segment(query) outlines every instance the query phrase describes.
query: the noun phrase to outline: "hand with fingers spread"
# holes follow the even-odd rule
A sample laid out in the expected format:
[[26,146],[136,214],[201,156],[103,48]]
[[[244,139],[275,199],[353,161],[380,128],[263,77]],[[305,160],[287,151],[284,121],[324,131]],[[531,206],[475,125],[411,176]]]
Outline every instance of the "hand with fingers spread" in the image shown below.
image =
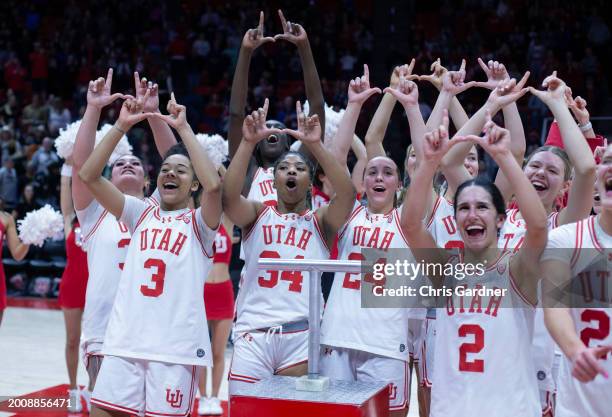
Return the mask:
[[158,84],[146,80],[148,79],[144,77],[141,79],[138,72],[134,72],[135,89],[136,99],[144,97],[147,91],[147,90],[151,90],[147,100],[144,103],[144,112],[159,112],[159,105]]
[[242,129],[243,137],[245,141],[254,144],[256,144],[265,138],[275,134],[278,135],[283,133],[282,129],[270,128],[266,125],[266,119],[269,106],[269,100],[266,98],[263,106],[253,112],[245,118]]
[[296,109],[298,125],[298,130],[283,129],[283,132],[288,134],[299,140],[303,143],[309,145],[320,142],[321,138],[321,127],[318,115],[308,116],[304,114],[300,101],[297,101],[296,105]]
[[278,34],[274,36],[275,41],[280,39],[288,41],[298,46],[307,42],[308,40],[306,32],[304,28],[299,24],[290,22],[286,20],[281,10],[279,8],[278,13],[280,18],[283,29],[283,34]]
[[465,69],[467,60],[463,59],[459,71],[448,71],[442,75],[442,91],[457,95],[473,86],[475,82],[471,81],[467,83],[464,81],[466,73]]
[[268,42],[273,42],[276,40],[272,37],[264,37],[264,15],[263,11],[260,12],[259,23],[256,28],[249,29],[245,34],[242,41],[242,47],[249,50],[253,51],[260,46]]
[[546,77],[542,83],[542,87],[547,89],[544,91],[529,87],[529,91],[550,107],[551,105],[560,104],[566,106],[565,99],[565,91],[567,87],[564,81],[563,81],[557,77],[557,71],[554,71],[550,76]]
[[586,125],[590,119],[590,115],[586,107],[588,102],[579,96],[574,99],[573,97],[571,88],[567,86],[564,97],[567,105],[572,112],[577,121],[581,125]]
[[166,122],[170,126],[178,131],[182,128],[189,127],[186,117],[186,107],[177,103],[174,93],[172,91],[171,96],[171,100],[168,102],[167,107],[168,115],[164,115],[160,113],[154,113],[154,117],[156,117]]
[[392,73],[389,86],[391,88],[396,89],[400,81],[400,78],[403,77],[408,80],[414,80],[419,78],[419,76],[415,74],[412,74],[415,64],[415,59],[413,58],[410,63],[395,67]]
[[608,374],[602,366],[600,361],[612,352],[612,346],[601,346],[589,348],[584,347],[573,355],[570,359],[572,363],[572,375],[581,382],[586,383],[592,381],[597,375],[602,374],[606,379],[610,378]]
[[529,88],[524,87],[530,75],[528,70],[517,84],[514,78],[504,80],[499,83],[491,93],[487,101],[487,104],[496,110],[498,110],[516,101],[529,91]]
[[431,83],[436,89],[440,90],[442,87],[442,77],[449,71],[444,67],[442,66],[440,58],[439,58],[431,64],[430,69],[433,73],[429,75],[421,75],[417,78],[422,81],[427,81]]
[[413,106],[418,106],[418,88],[416,84],[412,81],[410,81],[402,76],[401,77],[396,88],[389,87],[385,88],[383,92],[393,95],[404,107]]
[[444,109],[442,123],[438,128],[425,134],[423,145],[423,160],[432,166],[438,166],[446,153],[456,144],[467,141],[468,139],[461,137],[456,137],[452,140],[449,139],[449,122],[448,111]]
[[478,62],[480,66],[485,73],[487,77],[487,82],[475,82],[473,86],[479,87],[486,88],[490,90],[494,90],[501,82],[511,79],[504,65],[497,61],[489,60],[487,64],[480,58],[478,58]]
[[148,99],[151,91],[148,89],[143,97],[137,99],[131,96],[127,96],[127,98],[123,104],[116,125],[121,131],[126,132],[134,125],[140,122],[152,114],[148,113],[144,113],[144,104]]
[[126,97],[120,93],[111,94],[111,90],[113,73],[113,69],[109,68],[106,79],[100,77],[94,81],[90,81],[87,92],[87,104],[100,110],[104,107],[112,103],[117,99]]
[[[511,143],[510,132],[506,129],[499,126],[492,121],[491,113],[487,110],[486,115],[486,122],[483,128],[484,136],[468,135],[464,137],[459,137],[459,139],[471,141],[482,146],[485,151],[495,160],[498,161],[498,158],[504,156],[509,156],[513,158],[510,148]],[[453,140],[457,140],[456,136]]]
[[368,64],[364,64],[364,74],[360,77],[354,78],[356,79],[350,81],[349,85],[348,94],[348,104],[353,103],[362,104],[370,97],[374,94],[380,94],[381,90],[377,88],[370,87],[369,76],[369,69],[367,65]]

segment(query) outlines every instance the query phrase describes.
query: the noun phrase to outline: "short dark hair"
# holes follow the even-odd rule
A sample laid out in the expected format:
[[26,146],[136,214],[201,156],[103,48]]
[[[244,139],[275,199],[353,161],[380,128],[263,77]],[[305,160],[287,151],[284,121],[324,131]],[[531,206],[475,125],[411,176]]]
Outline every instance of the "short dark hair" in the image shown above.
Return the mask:
[[489,180],[482,177],[478,177],[471,179],[464,182],[457,188],[454,198],[454,208],[453,206],[455,217],[456,215],[458,198],[463,190],[468,187],[473,186],[478,186],[484,189],[488,192],[491,197],[494,206],[499,214],[505,215],[506,211],[505,201],[500,191],[496,185]]

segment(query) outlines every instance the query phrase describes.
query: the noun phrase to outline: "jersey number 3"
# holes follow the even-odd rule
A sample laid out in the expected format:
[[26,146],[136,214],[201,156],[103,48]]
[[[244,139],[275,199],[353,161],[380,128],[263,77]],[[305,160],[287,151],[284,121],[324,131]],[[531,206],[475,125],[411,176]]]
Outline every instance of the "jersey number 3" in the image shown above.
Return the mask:
[[143,295],[149,297],[157,297],[162,294],[164,287],[164,282],[166,270],[166,264],[162,260],[149,258],[144,262],[144,268],[147,269],[155,268],[155,273],[152,274],[151,280],[154,285],[152,287],[145,285],[141,285],[140,290]]

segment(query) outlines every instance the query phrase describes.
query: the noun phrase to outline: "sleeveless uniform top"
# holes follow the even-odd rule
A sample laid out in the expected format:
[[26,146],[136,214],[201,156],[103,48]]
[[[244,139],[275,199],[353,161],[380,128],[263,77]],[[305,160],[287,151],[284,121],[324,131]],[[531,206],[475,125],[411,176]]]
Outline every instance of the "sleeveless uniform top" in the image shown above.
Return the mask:
[[259,167],[254,175],[252,183],[247,196],[247,199],[261,202],[266,205],[277,206],[277,195],[276,190],[273,185],[274,182],[273,167],[265,168]]
[[[601,227],[597,216],[592,216],[576,223],[560,226],[549,234],[547,249],[542,256],[542,261],[554,259],[569,264],[573,278],[571,283],[572,293],[576,297],[574,304],[582,307],[570,309],[576,331],[587,348],[612,344],[611,324],[612,320],[612,308],[601,308],[602,303],[609,306],[612,301],[612,288],[609,275],[609,260],[611,256],[612,236],[607,234]],[[558,391],[555,415],[559,417],[610,417],[610,396],[612,392],[612,380],[599,375],[591,382],[581,383],[571,375],[572,365],[570,360],[564,356],[558,380]],[[612,375],[612,353],[602,360],[598,361],[608,373]]]
[[266,328],[308,319],[309,274],[295,271],[271,271],[259,270],[257,266],[259,258],[329,259],[329,250],[325,242],[315,215],[311,210],[301,215],[293,213],[281,214],[275,207],[266,206],[249,231],[243,234],[242,246],[244,250],[245,258],[241,287],[236,302],[236,319],[234,331],[240,333],[262,328]]

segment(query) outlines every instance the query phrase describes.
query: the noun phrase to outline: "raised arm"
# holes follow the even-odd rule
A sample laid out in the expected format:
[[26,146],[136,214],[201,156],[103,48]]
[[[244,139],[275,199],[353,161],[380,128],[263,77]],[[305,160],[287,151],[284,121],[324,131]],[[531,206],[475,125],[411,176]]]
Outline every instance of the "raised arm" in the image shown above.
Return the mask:
[[[124,98],[123,94],[117,93],[111,94],[113,70],[109,68],[106,79],[101,77],[94,81],[90,81],[87,92],[87,106],[78,131],[75,142],[72,156],[73,162],[73,169],[75,173],[79,171],[94,149],[96,133],[102,108],[112,103],[118,98]],[[91,203],[94,198],[89,190],[76,174],[74,175],[72,181],[72,196],[75,210],[83,210]]]
[[[148,122],[151,128],[153,135],[155,144],[159,154],[163,157],[167,153],[168,149],[177,143],[176,139],[169,126],[157,117],[148,117]],[[137,99],[145,96],[147,90],[151,90],[149,96],[144,105],[144,113],[160,113],[159,104],[158,84],[149,81],[145,78],[140,79],[138,72],[134,72],[135,91]]]
[[64,222],[64,236],[67,238],[70,231],[72,222],[74,215],[74,208],[71,187],[71,180],[72,168],[68,159],[62,169],[60,183],[60,207]]
[[137,100],[133,98],[128,98],[123,104],[119,117],[117,121],[105,136],[102,141],[93,151],[80,170],[78,175],[80,179],[87,187],[95,199],[104,207],[117,218],[121,217],[124,207],[125,197],[121,191],[107,179],[102,176],[103,171],[106,164],[117,144],[123,135],[135,124],[145,119],[149,114],[143,113],[144,103],[148,97],[149,91],[143,97]]
[[252,29],[248,29],[243,38],[232,83],[231,90],[229,109],[230,116],[228,134],[229,156],[231,160],[241,143],[242,135],[242,128],[245,117],[245,109],[248,91],[248,81],[250,62],[254,50],[265,43],[274,41],[273,37],[264,37],[264,14],[262,10],[259,17],[259,23],[257,27]]
[[186,118],[186,107],[177,103],[173,92],[167,108],[170,115],[163,115],[155,112],[155,116],[160,122],[165,123],[177,130],[187,150],[196,176],[203,188],[200,199],[201,212],[202,218],[207,225],[214,230],[218,228],[222,212],[221,197],[221,182],[218,173],[203,147],[198,142],[193,131]]
[[[378,156],[385,156],[386,154],[383,145],[382,145],[391,116],[397,100],[391,93],[385,92],[379,105],[371,121],[365,136],[365,144],[367,155],[367,161]],[[397,89],[401,76],[411,80],[419,77],[411,74],[415,64],[414,58],[409,65],[404,65],[395,67],[392,73],[389,86],[388,88]]]
[[574,177],[571,184],[567,206],[559,213],[559,224],[574,223],[588,216],[592,206],[592,193],[595,176],[596,164],[592,153],[580,130],[573,119],[565,101],[566,87],[565,83],[556,77],[556,70],[552,75],[546,78],[542,85],[548,90],[542,91],[530,88],[531,93],[535,95],[548,106],[558,123],[566,152],[574,168]]
[[351,148],[356,156],[357,160],[352,170],[351,175],[352,182],[358,194],[363,194],[365,190],[363,184],[364,171],[368,161],[366,147],[356,134],[354,135]]
[[29,250],[30,245],[25,244],[21,242],[18,236],[15,220],[11,215],[0,213],[0,221],[4,221],[5,225],[7,240],[7,245],[12,257],[16,260],[19,261],[25,258]]
[[242,133],[243,139],[233,157],[224,177],[222,192],[223,211],[236,225],[247,230],[255,221],[264,208],[263,204],[253,200],[249,200],[242,196],[241,193],[249,162],[258,142],[272,134],[281,134],[282,130],[268,128],[265,123],[270,102],[266,99],[263,106],[249,115],[244,119]]
[[323,233],[329,247],[333,244],[337,232],[349,217],[355,202],[356,193],[345,167],[337,161],[333,154],[326,149],[321,141],[321,128],[317,115],[307,117],[302,110],[299,100],[296,104],[296,110],[298,121],[298,130],[285,129],[285,133],[289,134],[302,142],[316,158],[318,162],[331,182],[335,192],[329,204],[318,209],[315,214],[318,220],[323,227]]

